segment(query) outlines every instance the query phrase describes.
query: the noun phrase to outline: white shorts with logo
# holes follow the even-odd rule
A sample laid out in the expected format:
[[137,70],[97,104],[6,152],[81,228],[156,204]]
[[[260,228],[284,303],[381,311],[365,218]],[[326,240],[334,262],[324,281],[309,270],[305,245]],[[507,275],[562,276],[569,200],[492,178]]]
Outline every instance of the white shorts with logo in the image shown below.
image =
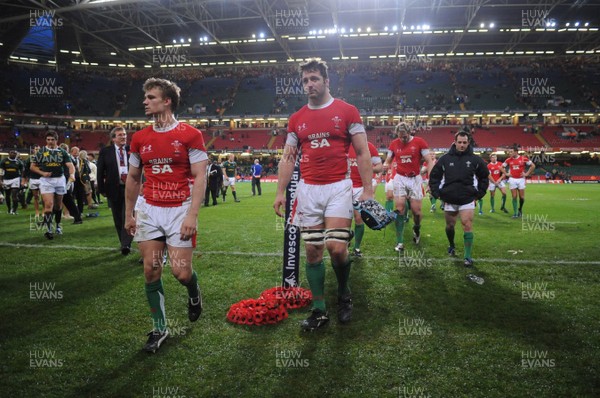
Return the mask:
[[235,186],[236,178],[234,177],[225,177],[224,180],[224,186]]
[[39,190],[41,182],[40,179],[30,179],[29,182],[29,189],[32,190]]
[[303,179],[298,183],[295,201],[292,209],[291,224],[301,227],[312,227],[324,223],[324,219],[332,217],[341,218],[352,219],[353,215],[352,196],[352,183],[350,179],[346,179],[334,183],[323,185],[316,185],[306,184]]
[[492,192],[497,188],[501,189],[505,187],[505,185],[504,181],[499,181],[501,182],[497,185],[493,183],[490,182],[488,188],[489,191]]
[[62,195],[66,194],[66,180],[64,176],[58,177],[40,177],[40,184],[39,188],[41,194],[48,194],[52,193],[58,195]]
[[457,205],[446,203],[444,203],[444,211],[449,212],[456,212],[464,210],[471,210],[475,209],[475,202],[471,202],[463,205]]
[[9,179],[5,179],[2,184],[4,187],[4,189],[19,188],[20,188],[20,184],[21,180],[20,177],[16,177],[16,178]]
[[509,187],[512,191],[512,189],[517,189],[524,190],[526,186],[526,182],[525,178],[516,178],[510,177],[509,180]]
[[191,204],[191,197],[177,207],[160,207],[147,203],[143,197],[138,197],[136,204],[136,232],[133,240],[137,242],[142,242],[164,237],[166,237],[166,242],[168,246],[187,248],[196,247],[196,234],[189,240],[185,241],[181,240],[181,226],[188,211]]
[[394,177],[393,184],[393,195],[395,196],[406,197],[410,199],[421,200],[423,199],[422,177],[418,175],[414,177],[408,177],[398,174]]

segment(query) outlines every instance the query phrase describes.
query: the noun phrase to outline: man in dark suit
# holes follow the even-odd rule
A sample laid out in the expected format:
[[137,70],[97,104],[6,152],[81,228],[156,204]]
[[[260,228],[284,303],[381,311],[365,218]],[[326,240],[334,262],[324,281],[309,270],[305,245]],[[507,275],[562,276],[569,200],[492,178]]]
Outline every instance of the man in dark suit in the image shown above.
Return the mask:
[[125,210],[125,183],[128,171],[128,164],[129,148],[126,146],[127,136],[126,130],[122,127],[115,127],[110,134],[112,143],[101,149],[97,163],[97,176],[98,190],[103,196],[107,197],[109,206],[112,211],[114,224],[118,235],[121,247],[121,254],[128,255],[131,250],[131,244],[133,237],[124,230]]
[[218,204],[217,199],[219,196],[219,192],[223,183],[223,172],[220,166],[214,158],[213,161],[207,168],[207,180],[204,203],[204,207],[209,205],[209,196],[212,196],[212,202],[213,206]]

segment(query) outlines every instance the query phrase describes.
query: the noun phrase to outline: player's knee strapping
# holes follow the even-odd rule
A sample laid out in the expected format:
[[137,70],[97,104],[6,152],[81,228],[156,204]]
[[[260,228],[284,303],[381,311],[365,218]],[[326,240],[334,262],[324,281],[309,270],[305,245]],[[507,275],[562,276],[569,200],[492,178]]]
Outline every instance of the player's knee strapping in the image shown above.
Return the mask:
[[323,245],[325,240],[325,237],[324,230],[320,229],[321,230],[305,230],[301,231],[301,236],[305,243],[306,244],[319,245]]
[[330,229],[325,229],[325,242],[331,241],[347,243],[351,241],[354,235],[353,231],[349,228],[334,228]]

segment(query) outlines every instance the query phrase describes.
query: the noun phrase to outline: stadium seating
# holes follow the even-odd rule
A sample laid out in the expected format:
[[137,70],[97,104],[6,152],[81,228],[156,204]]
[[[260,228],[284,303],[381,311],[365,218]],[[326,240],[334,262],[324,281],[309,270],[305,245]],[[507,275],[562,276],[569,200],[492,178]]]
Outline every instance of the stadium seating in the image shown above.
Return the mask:
[[[562,134],[565,128],[561,126],[547,126],[542,129],[540,134],[552,147],[559,148],[579,147],[584,148],[600,148],[600,136],[595,135],[577,139],[564,138]],[[593,128],[589,126],[576,126],[577,130],[589,133]]]
[[272,108],[275,96],[275,85],[274,80],[270,77],[263,76],[259,77],[244,78],[240,83],[238,87],[233,106],[225,111],[225,115],[265,115],[271,113]]
[[272,129],[240,129],[232,132],[228,131],[223,131],[222,137],[217,137],[212,143],[211,150],[233,150],[237,151],[246,150],[250,148],[257,149],[267,149],[267,145],[271,137],[270,133]]

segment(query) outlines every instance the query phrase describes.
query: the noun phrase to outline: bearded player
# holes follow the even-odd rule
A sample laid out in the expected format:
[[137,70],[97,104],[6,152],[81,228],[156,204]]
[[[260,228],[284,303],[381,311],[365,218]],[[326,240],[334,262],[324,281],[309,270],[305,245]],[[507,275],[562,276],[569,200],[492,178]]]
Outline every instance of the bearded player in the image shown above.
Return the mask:
[[[423,193],[421,171],[421,163],[425,161],[428,175],[431,170],[432,164],[427,143],[422,138],[411,135],[411,127],[406,123],[400,123],[394,128],[398,138],[391,142],[383,168],[387,171],[394,160],[396,164],[396,175],[394,179],[394,196],[396,212],[403,215],[408,201],[413,214],[414,221],[413,232],[413,242],[418,245],[420,241],[420,228],[422,217],[422,205]],[[404,251],[403,235],[405,221],[404,217],[395,217],[397,243],[394,249],[398,252]]]
[[[526,156],[519,155],[517,146],[515,145],[510,150],[510,157],[506,159],[502,166],[504,168],[509,168],[508,174],[509,176],[509,186],[512,196],[513,214],[512,218],[518,218],[522,217],[522,210],[525,199],[526,178],[532,175],[536,165]],[[519,203],[517,208],[517,194],[519,198]],[[530,167],[525,171],[526,166]]]
[[[192,256],[196,243],[198,214],[205,190],[206,169],[208,158],[201,132],[189,125],[176,120],[173,114],[180,101],[180,88],[174,83],[165,79],[150,78],[143,85],[145,114],[154,118],[154,124],[135,133],[132,139],[130,148],[129,171],[126,183],[126,193],[125,228],[139,245],[144,265],[145,290],[154,326],[143,349],[148,352],[155,352],[168,336],[164,299],[164,292],[161,278],[163,252],[167,249],[173,275],[188,291],[188,318],[192,323],[198,319],[202,311],[202,300],[196,272],[192,269]],[[141,184],[142,170],[144,175],[143,198],[138,199]],[[193,184],[189,183],[191,177]]]
[[352,183],[348,176],[348,154],[350,143],[354,147],[363,188],[363,192],[359,200],[373,199],[373,192],[371,182],[372,168],[365,130],[358,110],[353,106],[331,96],[326,62],[316,58],[300,65],[303,88],[308,95],[308,103],[289,118],[288,133],[282,159],[279,165],[277,193],[273,207],[277,215],[283,217],[282,210],[286,203],[285,190],[291,179],[296,160],[301,151],[300,165],[301,179],[297,186],[296,197],[289,222],[300,227],[307,257],[306,272],[313,298],[313,307],[310,315],[301,325],[302,330],[309,331],[323,327],[329,320],[324,298],[325,284],[325,267],[323,259],[324,249],[327,248],[338,283],[338,304],[337,313],[340,324],[351,321],[353,305],[348,282],[351,265],[348,250],[348,244],[352,237],[351,226],[353,212],[352,201]]

